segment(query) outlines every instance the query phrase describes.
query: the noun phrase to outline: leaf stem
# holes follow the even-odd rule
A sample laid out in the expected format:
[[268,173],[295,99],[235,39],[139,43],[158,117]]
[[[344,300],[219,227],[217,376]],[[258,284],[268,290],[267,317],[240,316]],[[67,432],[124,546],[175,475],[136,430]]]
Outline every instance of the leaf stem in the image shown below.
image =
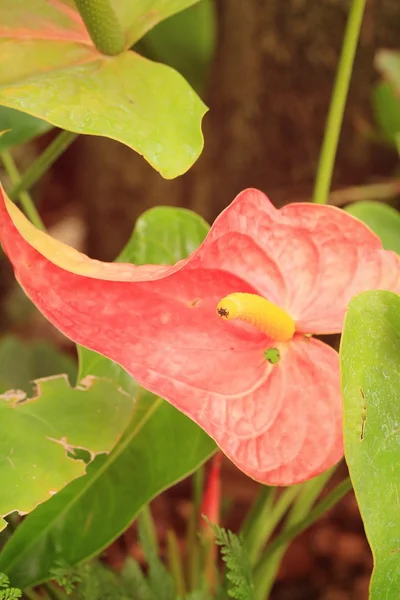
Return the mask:
[[358,42],[366,0],[353,0],[348,19],[332,97],[327,120],[322,148],[320,155],[313,197],[313,203],[326,204],[332,180],[333,171],[348,91],[353,67],[354,59]]
[[173,578],[178,596],[183,598],[186,594],[186,588],[184,576],[177,537],[174,531],[171,529],[167,531],[167,555],[170,571]]
[[76,138],[77,134],[67,131],[62,131],[49,145],[45,150],[33,163],[27,170],[21,178],[20,182],[13,187],[9,195],[12,200],[14,200],[24,191],[30,189],[64,152]]
[[[27,191],[21,191],[17,196],[17,197],[23,208],[27,216],[30,220],[38,229],[45,230],[45,227],[42,220],[30,195]],[[9,151],[5,150],[1,153],[1,159],[7,173],[8,174],[12,184],[18,188],[21,181],[21,176],[12,156]]]
[[102,53],[110,56],[119,54],[123,52],[125,48],[125,37],[124,32],[119,22],[110,0],[75,0],[76,6],[84,22],[90,36],[97,49]]

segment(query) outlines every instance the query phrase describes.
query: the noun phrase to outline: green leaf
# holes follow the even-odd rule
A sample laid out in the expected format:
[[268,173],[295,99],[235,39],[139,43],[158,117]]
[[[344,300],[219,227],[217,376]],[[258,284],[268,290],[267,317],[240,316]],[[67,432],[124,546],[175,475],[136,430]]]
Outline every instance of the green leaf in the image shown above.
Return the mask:
[[[89,467],[86,477],[74,481],[27,517],[5,546],[0,555],[0,569],[7,573],[14,584],[27,587],[47,579],[52,567],[60,558],[72,566],[98,554],[124,531],[148,502],[164,490],[194,471],[215,452],[215,444],[196,424],[165,401],[139,388],[136,382],[112,361],[86,349],[79,348],[80,362],[80,378],[90,374],[112,379],[131,395],[138,395],[135,414],[123,437],[110,455],[98,457]],[[207,230],[205,222],[192,212],[174,208],[157,208],[144,213],[138,221],[133,235],[121,256],[135,258],[138,264],[151,262],[154,257],[165,263],[183,258],[204,240]]]
[[0,341],[0,394],[10,389],[19,389],[29,394],[32,390],[32,381],[36,379],[60,373],[66,373],[70,382],[74,383],[76,379],[77,367],[75,361],[70,357],[64,354],[59,351],[49,343],[44,341],[37,341],[33,342],[23,341],[12,335],[4,337]]
[[379,236],[385,249],[394,251],[400,254],[400,215],[398,211],[389,205],[374,201],[363,201],[349,205],[344,209],[350,214],[364,222],[375,234]]
[[124,25],[126,32],[127,44],[131,46],[156,25],[165,19],[197,3],[199,0],[137,0],[135,3],[130,0],[114,0],[113,5],[119,18],[120,23]]
[[200,428],[166,402],[147,393],[143,393],[138,403],[135,417],[120,442],[110,455],[98,457],[88,468],[86,477],[74,481],[44,504],[40,506],[24,520],[0,554],[0,569],[7,573],[14,584],[27,587],[47,579],[53,565],[62,557],[69,565],[74,565],[98,554],[123,532],[139,513],[142,507],[158,494],[195,470],[215,451],[215,444]]
[[[3,0],[0,4],[0,46],[3,59],[0,64],[0,104],[25,112],[64,129],[78,133],[110,137],[127,145],[135,150],[166,178],[176,177],[189,169],[202,150],[201,120],[206,111],[205,106],[181,75],[169,67],[152,62],[129,50],[111,58],[102,55],[94,48],[78,14],[72,7],[63,7],[61,2],[38,0]],[[171,1],[161,2],[133,2],[116,4],[116,8],[127,8],[131,17],[144,17],[143,21],[135,21],[138,30],[147,29],[170,14],[194,2]]]
[[[63,375],[36,381],[37,395],[27,401],[23,392],[8,392],[0,397],[0,478],[2,485],[0,500],[0,517],[4,517],[15,510],[24,513],[30,512],[37,504],[46,500],[72,480],[84,474],[86,469],[85,463],[66,454],[78,448],[88,450],[92,455],[109,452],[121,436],[133,410],[132,399],[110,382],[87,376],[76,389],[71,388]],[[7,524],[0,518],[0,530]]]
[[0,138],[0,153],[16,145],[23,144],[36,137],[41,135],[50,130],[52,126],[45,121],[38,119],[27,114],[7,107],[0,107],[0,132],[6,131]]
[[391,84],[387,82],[380,82],[374,87],[372,95],[372,102],[375,118],[382,132],[387,140],[395,146],[396,146],[396,134],[400,132],[400,100],[399,93],[396,94]]
[[356,297],[350,302],[344,328],[341,347],[342,388],[344,402],[344,433],[345,455],[369,542],[373,551],[375,565],[370,588],[370,600],[399,600],[400,544],[399,478],[400,430],[400,297],[391,292],[374,291],[364,293]]
[[146,34],[137,47],[138,51],[145,54],[148,58],[168,64],[182,74],[197,92],[201,92],[204,88],[215,48],[216,42],[216,14],[213,0],[201,0],[200,2],[162,22]]
[[133,234],[118,258],[119,262],[129,262],[137,265],[146,264],[173,264],[191,254],[202,242],[206,236],[210,226],[197,214],[187,209],[160,206],[146,211],[137,220]]

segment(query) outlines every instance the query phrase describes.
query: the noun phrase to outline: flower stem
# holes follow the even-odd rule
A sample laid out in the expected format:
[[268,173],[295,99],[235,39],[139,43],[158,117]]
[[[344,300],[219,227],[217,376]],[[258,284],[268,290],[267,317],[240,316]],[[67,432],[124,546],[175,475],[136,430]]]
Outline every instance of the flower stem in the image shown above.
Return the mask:
[[183,598],[186,594],[186,588],[184,575],[182,565],[179,549],[178,539],[174,531],[171,529],[167,531],[167,557],[170,571],[173,578],[178,596]]
[[[45,227],[30,195],[27,191],[21,191],[17,196],[27,216],[30,220],[38,229],[45,230]],[[7,173],[13,185],[18,187],[21,181],[21,177],[18,169],[9,151],[4,150],[1,154],[1,159]]]
[[112,6],[110,0],[75,0],[76,6],[84,22],[90,36],[97,49],[102,53],[110,56],[119,54],[123,52],[125,48],[125,35]]
[[314,189],[313,202],[323,204],[327,202],[332,179],[333,171],[346,101],[353,67],[354,59],[358,42],[366,0],[353,0],[352,3],[344,37],[342,49],[326,125],[323,143],[320,155],[316,180]]
[[62,131],[50,144],[46,149],[33,163],[27,170],[21,178],[21,179],[12,189],[9,195],[12,200],[14,200],[24,191],[30,189],[64,152],[76,138],[77,134],[67,131]]

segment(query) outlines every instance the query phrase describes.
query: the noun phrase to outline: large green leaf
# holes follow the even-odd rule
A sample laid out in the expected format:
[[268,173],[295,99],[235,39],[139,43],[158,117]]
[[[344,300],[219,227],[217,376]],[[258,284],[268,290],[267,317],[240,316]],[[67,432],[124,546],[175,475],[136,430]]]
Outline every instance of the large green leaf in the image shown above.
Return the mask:
[[[45,120],[53,125],[78,133],[106,136],[128,145],[139,153],[167,179],[184,173],[193,163],[201,152],[203,141],[200,124],[206,108],[181,75],[169,67],[148,60],[129,50],[115,57],[105,57],[94,48],[77,12],[73,8],[60,1],[32,0],[3,0],[0,4],[0,46],[2,57],[0,64],[0,104],[16,109]],[[194,2],[156,0],[152,2],[132,2],[129,10],[135,18],[144,17],[144,22],[136,22],[141,30]],[[115,4],[124,12],[129,3]]]
[[2,106],[0,109],[0,132],[6,131],[0,138],[0,152],[16,145],[22,144],[50,130],[52,126],[45,121],[38,119],[27,114],[13,109]]
[[70,387],[63,375],[36,381],[37,394],[27,401],[24,392],[8,392],[0,397],[0,478],[1,482],[0,505],[0,531],[7,523],[1,518],[16,510],[22,513],[27,513],[61,489],[69,482],[85,473],[86,465],[83,461],[72,458],[67,453],[75,448],[86,449],[92,456],[110,451],[121,436],[133,411],[132,399],[111,382],[88,376],[76,389]]
[[391,206],[375,201],[362,201],[350,205],[345,208],[347,212],[364,222],[375,234],[379,236],[385,249],[394,251],[400,254],[400,215],[398,211]]
[[216,18],[214,0],[201,0],[197,4],[163,21],[147,33],[137,46],[138,51],[145,54],[148,58],[165,63],[174,68],[181,73],[197,92],[201,92],[204,88],[215,48],[216,40]]
[[400,297],[391,292],[375,291],[362,294],[351,301],[346,318],[341,348],[342,388],[344,400],[344,438],[346,459],[364,523],[367,536],[373,552],[375,565],[370,590],[370,600],[399,600],[400,550],[400,335]]
[[[97,458],[89,467],[87,476],[72,483],[27,517],[0,554],[0,571],[6,572],[15,584],[25,587],[49,578],[51,568],[61,557],[72,565],[96,555],[124,531],[147,503],[158,494],[195,470],[215,451],[215,444],[197,425],[166,402],[145,391],[115,363],[87,349],[79,348],[81,378],[89,374],[111,379],[131,395],[137,397],[135,414],[121,441],[109,456]],[[200,244],[207,232],[207,226],[201,218],[188,210],[159,207],[146,212],[138,221],[134,233],[120,258],[126,261],[135,259],[136,264],[156,261],[167,263],[183,258]]]
[[36,379],[60,373],[66,373],[70,382],[75,382],[77,370],[76,362],[70,357],[62,353],[49,343],[45,341],[37,341],[33,342],[23,341],[13,336],[6,336],[0,340],[0,394],[10,389],[19,389],[29,394],[32,390],[32,381]]

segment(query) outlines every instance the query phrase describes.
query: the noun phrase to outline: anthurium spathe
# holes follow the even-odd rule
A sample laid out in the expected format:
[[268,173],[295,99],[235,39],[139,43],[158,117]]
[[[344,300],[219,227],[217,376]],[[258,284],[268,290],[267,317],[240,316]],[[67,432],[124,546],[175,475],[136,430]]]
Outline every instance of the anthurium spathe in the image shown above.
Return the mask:
[[291,204],[278,211],[262,192],[250,189],[242,192],[216,220],[203,244],[187,258],[173,266],[110,264],[92,260],[35,229],[4,194],[0,204],[0,240],[15,269],[16,277],[33,302],[56,327],[76,342],[97,351],[122,365],[139,383],[183,411],[211,435],[228,457],[241,469],[262,483],[287,485],[307,479],[332,466],[342,456],[341,403],[338,354],[330,347],[309,335],[340,332],[346,307],[352,296],[367,289],[400,289],[400,261],[396,254],[382,249],[380,241],[365,225],[337,208],[307,204]]

